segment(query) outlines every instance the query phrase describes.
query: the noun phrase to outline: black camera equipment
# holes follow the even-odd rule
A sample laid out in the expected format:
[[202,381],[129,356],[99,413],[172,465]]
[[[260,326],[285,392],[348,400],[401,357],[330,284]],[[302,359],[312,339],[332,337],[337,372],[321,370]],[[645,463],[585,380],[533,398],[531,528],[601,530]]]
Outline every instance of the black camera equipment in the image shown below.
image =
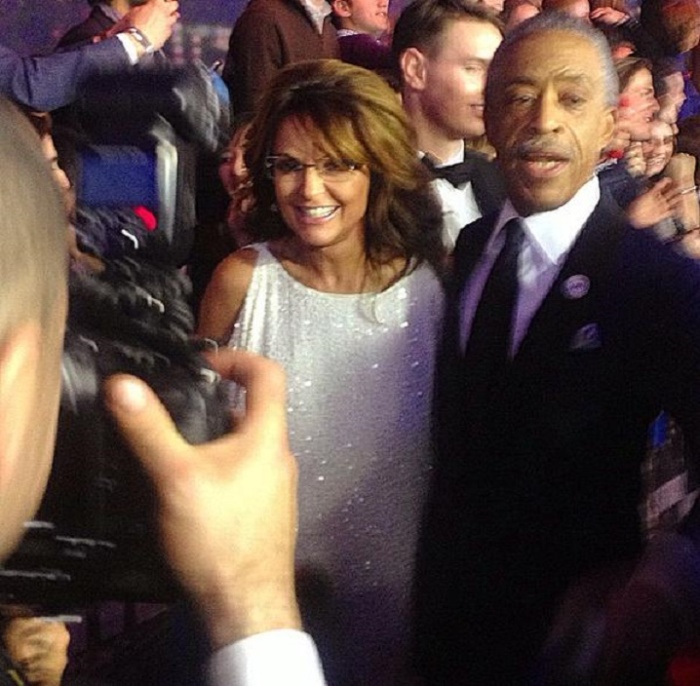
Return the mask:
[[[200,163],[218,149],[228,130],[228,109],[217,94],[210,72],[201,63],[178,67],[162,64],[148,68],[102,75],[84,84],[79,101],[55,119],[62,129],[80,133],[69,143],[71,161],[69,165],[79,207],[93,212],[78,214],[77,235],[91,245],[95,230],[103,235],[97,247],[101,255],[110,258],[137,253],[124,241],[133,239],[129,227],[113,227],[115,214],[135,211],[149,214],[154,226],[137,232],[135,246],[140,256],[176,265],[185,263],[191,250],[197,220],[195,208]],[[62,157],[65,151],[58,136],[57,146]]]
[[[175,268],[188,256],[195,225],[196,164],[198,155],[216,148],[222,110],[210,79],[201,66],[163,67],[103,75],[81,89],[81,100],[65,115],[75,129],[71,170],[78,200],[78,243],[105,261],[104,273],[71,272],[70,305],[63,361],[63,386],[54,466],[42,506],[16,554],[0,570],[0,600],[36,603],[80,604],[93,599],[169,600],[177,594],[177,587],[159,553],[154,515],[155,499],[148,479],[121,440],[102,404],[101,387],[104,377],[117,372],[132,373],[146,380],[155,390],[187,440],[195,444],[219,436],[231,427],[226,393],[216,374],[205,364],[191,340],[194,324],[189,302],[189,282]],[[151,228],[140,217],[153,218]]]
[[111,599],[163,601],[177,597],[178,590],[159,552],[154,512],[155,500],[150,482],[134,456],[126,448],[102,403],[101,381],[117,371],[135,374],[149,382],[166,406],[182,434],[192,443],[204,442],[229,431],[231,422],[225,388],[216,374],[204,362],[191,338],[194,321],[187,303],[189,284],[176,269],[126,259],[108,262],[103,274],[72,273],[70,284],[70,313],[63,360],[63,385],[56,453],[47,491],[36,520],[30,523],[23,543],[0,572],[0,597],[10,601],[80,603],[93,599]]

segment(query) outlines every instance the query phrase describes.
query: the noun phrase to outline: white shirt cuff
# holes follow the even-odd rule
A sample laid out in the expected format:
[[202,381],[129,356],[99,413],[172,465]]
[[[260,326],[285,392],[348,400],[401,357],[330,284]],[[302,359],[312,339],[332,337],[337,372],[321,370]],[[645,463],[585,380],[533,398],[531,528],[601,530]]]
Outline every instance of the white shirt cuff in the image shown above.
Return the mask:
[[301,631],[290,629],[279,629],[257,634],[236,642],[219,650],[211,657],[209,665],[209,682],[211,686],[326,686],[319,657],[314,643],[309,635]]
[[119,39],[127,54],[129,60],[132,65],[135,65],[139,60],[139,55],[137,50],[132,41],[128,36],[122,33],[117,33],[115,38]]

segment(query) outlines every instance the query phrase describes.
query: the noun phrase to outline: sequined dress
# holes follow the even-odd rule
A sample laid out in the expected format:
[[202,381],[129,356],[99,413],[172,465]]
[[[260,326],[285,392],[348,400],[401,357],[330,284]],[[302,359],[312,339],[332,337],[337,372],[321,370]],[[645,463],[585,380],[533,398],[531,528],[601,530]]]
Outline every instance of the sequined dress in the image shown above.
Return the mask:
[[264,244],[257,244],[258,258],[247,294],[229,344],[258,352],[284,363],[288,377],[288,415],[292,448],[299,462],[299,530],[297,560],[302,594],[310,597],[306,609],[307,626],[318,643],[331,684],[391,685],[396,666],[406,657],[409,599],[417,532],[430,467],[429,422],[435,354],[442,312],[443,291],[432,269],[422,265],[379,294],[331,294],[308,288],[289,275]]

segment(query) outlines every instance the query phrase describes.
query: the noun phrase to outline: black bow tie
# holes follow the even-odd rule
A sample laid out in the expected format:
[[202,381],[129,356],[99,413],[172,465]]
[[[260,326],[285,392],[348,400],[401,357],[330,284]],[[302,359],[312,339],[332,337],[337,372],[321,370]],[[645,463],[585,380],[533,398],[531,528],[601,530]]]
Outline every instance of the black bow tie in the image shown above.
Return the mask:
[[434,161],[427,155],[422,156],[422,162],[435,178],[442,178],[450,182],[456,188],[463,184],[471,181],[473,171],[471,161],[467,160],[453,165],[436,167]]

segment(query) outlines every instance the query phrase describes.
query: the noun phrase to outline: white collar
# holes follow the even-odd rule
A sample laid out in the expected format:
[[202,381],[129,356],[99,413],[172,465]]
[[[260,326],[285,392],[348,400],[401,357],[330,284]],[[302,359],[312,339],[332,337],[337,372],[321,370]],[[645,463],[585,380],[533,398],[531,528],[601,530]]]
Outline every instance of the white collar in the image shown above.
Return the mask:
[[[554,210],[533,214],[525,218],[520,218],[529,241],[551,264],[560,264],[566,255],[600,199],[600,188],[598,178],[593,175],[576,193],[568,202]],[[508,199],[500,212],[490,241],[490,245],[509,219],[520,217]]]
[[326,0],[299,0],[302,7],[303,7],[319,34],[322,35],[326,17],[330,15],[332,10],[330,6]]
[[[463,162],[465,157],[465,144],[463,139],[461,147],[454,155],[443,161],[439,161],[430,154],[430,160],[434,163],[436,168],[454,165]],[[422,151],[419,152],[420,159],[424,157],[429,154]]]

